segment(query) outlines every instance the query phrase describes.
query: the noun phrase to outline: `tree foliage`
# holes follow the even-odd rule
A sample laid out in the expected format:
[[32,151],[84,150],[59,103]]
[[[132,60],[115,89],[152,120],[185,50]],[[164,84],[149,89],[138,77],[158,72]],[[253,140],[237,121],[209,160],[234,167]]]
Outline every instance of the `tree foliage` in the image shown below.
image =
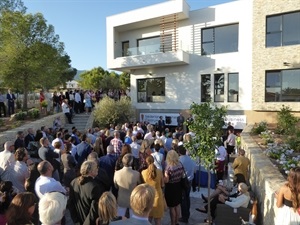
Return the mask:
[[80,75],[79,85],[84,89],[91,89],[95,90],[100,88],[104,91],[106,92],[110,89],[119,89],[121,88],[125,90],[130,87],[130,74],[126,73],[123,73],[120,75],[114,72],[111,72],[107,71],[100,67],[96,67],[98,68],[93,68],[92,70],[88,71],[85,72]]
[[[209,171],[215,168],[215,149],[219,142],[222,134],[222,128],[225,124],[224,120],[227,113],[227,109],[223,106],[219,107],[209,102],[199,104],[193,102],[190,109],[192,115],[194,115],[194,120],[188,124],[191,131],[195,133],[195,137],[189,142],[185,146],[193,156],[199,157],[202,165],[205,167],[208,172],[208,196],[210,196],[210,192],[211,176]],[[210,221],[210,198],[208,201],[208,217]]]
[[48,88],[56,86],[66,81],[64,74],[69,72],[71,68],[69,56],[64,51],[64,44],[59,41],[59,36],[55,34],[53,26],[47,24],[42,14],[27,14],[17,11],[2,11],[0,19],[0,77],[6,86],[11,88],[20,90],[24,93],[23,108],[27,109],[27,95],[29,91],[39,87],[44,87]]
[[131,121],[135,114],[134,108],[132,106],[130,99],[126,97],[122,97],[119,101],[116,101],[108,97],[104,97],[100,102],[96,103],[94,113],[95,121],[100,125],[117,124],[121,124],[126,122]]
[[13,11],[11,12],[18,11],[24,13],[26,12],[27,8],[25,7],[23,2],[21,1],[23,0],[1,0],[0,3],[0,13],[4,11]]

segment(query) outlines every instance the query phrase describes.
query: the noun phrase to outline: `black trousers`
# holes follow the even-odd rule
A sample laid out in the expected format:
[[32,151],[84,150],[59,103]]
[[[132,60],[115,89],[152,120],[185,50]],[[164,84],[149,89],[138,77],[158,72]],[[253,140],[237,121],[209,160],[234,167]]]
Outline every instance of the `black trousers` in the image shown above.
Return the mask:
[[1,112],[3,109],[4,117],[6,117],[6,108],[4,102],[0,102],[0,118],[2,114],[1,113]]

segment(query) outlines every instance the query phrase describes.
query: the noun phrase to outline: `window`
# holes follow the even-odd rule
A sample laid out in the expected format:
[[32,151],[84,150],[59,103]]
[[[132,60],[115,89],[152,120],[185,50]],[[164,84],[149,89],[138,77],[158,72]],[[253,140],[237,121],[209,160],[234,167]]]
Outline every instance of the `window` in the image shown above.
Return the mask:
[[238,102],[239,92],[239,74],[237,73],[229,73],[228,76],[228,102]]
[[287,70],[271,71],[267,71],[266,74],[266,79],[265,102],[300,102],[300,69],[295,69],[297,70]]
[[165,78],[155,78],[151,79],[138,79],[137,82],[137,102],[165,102]]
[[154,53],[163,52],[172,51],[172,36],[170,35],[166,35],[164,36],[158,36],[141,39],[138,39],[137,41],[138,51],[138,55],[144,55]]
[[266,18],[266,22],[267,26],[266,31],[266,47],[270,47],[283,46],[291,45],[300,44],[300,12],[292,12],[294,13],[290,13],[273,16],[270,16]]
[[224,26],[209,28],[202,29],[201,44],[202,44],[202,55],[217,54],[221,53],[236,52],[238,51],[238,39],[239,25],[237,24],[231,24],[233,25],[228,25]]
[[206,75],[201,75],[201,102],[209,102],[211,99],[211,92],[210,94],[211,88],[211,78],[210,74]]
[[122,56],[124,57],[125,56],[129,56],[129,41],[125,41],[123,42],[122,43]]
[[224,74],[215,74],[214,77],[214,101],[217,102],[224,102]]

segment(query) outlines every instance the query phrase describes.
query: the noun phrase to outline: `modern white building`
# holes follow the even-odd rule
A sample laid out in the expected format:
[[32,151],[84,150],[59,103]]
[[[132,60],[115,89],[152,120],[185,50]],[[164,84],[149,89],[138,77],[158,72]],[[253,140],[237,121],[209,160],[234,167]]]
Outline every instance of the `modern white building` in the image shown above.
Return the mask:
[[139,120],[158,120],[159,115],[168,115],[173,121],[180,111],[187,115],[191,102],[206,102],[211,98],[214,103],[228,106],[228,113],[234,121],[233,124],[259,122],[263,120],[272,121],[275,117],[276,113],[283,104],[289,106],[295,111],[300,111],[300,0],[265,0],[240,0],[192,11],[185,0],[172,0],[161,3],[111,16],[107,18],[107,67],[114,70],[130,72],[131,76],[131,97],[133,104],[136,108]]

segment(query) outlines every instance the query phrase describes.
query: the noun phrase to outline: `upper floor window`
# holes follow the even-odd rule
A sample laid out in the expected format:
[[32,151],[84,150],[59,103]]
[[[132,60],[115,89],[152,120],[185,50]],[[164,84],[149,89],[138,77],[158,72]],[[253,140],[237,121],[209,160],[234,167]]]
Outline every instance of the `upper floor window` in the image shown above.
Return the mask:
[[289,13],[278,15],[272,16],[268,16],[266,19],[266,47],[270,47],[283,46],[291,45],[300,44],[300,12],[292,12],[294,13]]
[[214,101],[217,102],[224,102],[224,74],[215,74],[214,77]]
[[122,56],[124,57],[125,56],[129,56],[129,41],[125,41],[123,42],[122,43]]
[[237,24],[232,24],[230,25],[221,26],[217,27],[207,28],[202,29],[201,43],[202,45],[202,55],[217,54],[221,53],[236,52],[238,51],[238,41],[239,25]]
[[209,102],[211,99],[211,78],[210,74],[205,74],[207,75],[201,75],[201,102]]
[[228,76],[228,102],[238,102],[239,92],[239,74],[237,73],[229,73]]
[[292,70],[288,70],[268,71],[266,73],[266,79],[265,102],[300,102],[300,69],[296,69]]
[[137,54],[140,55],[144,55],[148,54],[161,52],[172,51],[172,36],[170,35],[166,35],[164,36],[158,36],[140,39],[137,40],[138,51]]
[[165,102],[165,78],[153,78],[149,79],[138,79],[137,82],[137,102]]

